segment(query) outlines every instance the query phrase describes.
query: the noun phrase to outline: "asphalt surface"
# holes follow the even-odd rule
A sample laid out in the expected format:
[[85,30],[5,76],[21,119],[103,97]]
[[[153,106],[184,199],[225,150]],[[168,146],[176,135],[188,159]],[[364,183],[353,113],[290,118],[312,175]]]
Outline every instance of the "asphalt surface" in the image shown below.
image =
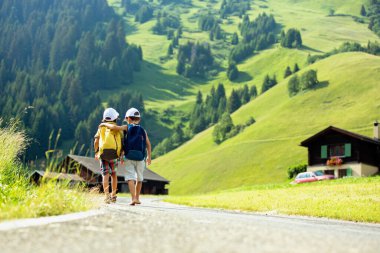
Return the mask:
[[380,252],[380,225],[343,222],[332,220],[301,217],[292,217],[192,208],[163,203],[157,199],[144,199],[141,206],[127,206],[128,199],[118,199],[118,203],[105,206],[96,212],[86,217],[82,216],[65,221],[52,219],[47,222],[41,222],[45,219],[29,220],[27,225],[21,225],[24,221],[0,223],[0,253],[17,252],[68,252],[72,253],[101,252],[123,253],[146,252],[240,252],[364,252]]

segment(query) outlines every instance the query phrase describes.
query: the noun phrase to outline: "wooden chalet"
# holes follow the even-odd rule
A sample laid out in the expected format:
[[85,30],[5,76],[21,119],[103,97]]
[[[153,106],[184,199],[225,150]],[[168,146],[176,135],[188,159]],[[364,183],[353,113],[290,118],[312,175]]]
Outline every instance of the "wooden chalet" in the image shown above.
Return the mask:
[[[100,166],[99,161],[91,157],[80,156],[74,155],[68,155],[61,163],[59,167],[61,171],[71,174],[75,174],[79,176],[84,179],[85,183],[90,187],[98,186],[102,188],[102,178],[100,170]],[[146,168],[144,171],[144,179],[141,194],[168,194],[168,189],[165,188],[169,181],[156,173]],[[129,192],[128,185],[124,178],[126,174],[126,169],[125,165],[119,164],[117,172],[118,184],[118,192]]]
[[332,126],[329,127],[301,142],[301,146],[308,148],[308,164],[307,171],[315,171],[319,170],[323,171],[327,174],[332,174],[339,178],[347,176],[370,176],[379,173],[380,163],[380,151],[379,128],[377,121],[374,125],[374,139]]

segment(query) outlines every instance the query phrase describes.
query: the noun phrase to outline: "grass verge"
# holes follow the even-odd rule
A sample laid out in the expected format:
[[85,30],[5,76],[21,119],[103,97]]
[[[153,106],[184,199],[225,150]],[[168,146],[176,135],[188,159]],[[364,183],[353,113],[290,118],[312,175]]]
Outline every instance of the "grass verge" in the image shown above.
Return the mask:
[[81,186],[71,187],[64,183],[58,183],[54,181],[42,182],[40,186],[33,185],[29,182],[28,175],[28,170],[16,159],[24,149],[27,143],[24,133],[15,127],[18,124],[11,124],[11,126],[0,128],[0,221],[9,219],[24,218],[32,218],[44,216],[57,215],[72,212],[84,211],[94,207],[97,203],[92,199],[96,197],[89,194]]
[[261,212],[279,214],[297,215],[332,218],[351,221],[380,223],[380,176],[366,178],[349,178],[298,185],[283,184],[273,185],[264,185],[241,188],[232,190],[201,195],[181,196],[172,196],[165,198],[165,201],[173,203],[199,207],[218,208],[233,210],[237,210]]

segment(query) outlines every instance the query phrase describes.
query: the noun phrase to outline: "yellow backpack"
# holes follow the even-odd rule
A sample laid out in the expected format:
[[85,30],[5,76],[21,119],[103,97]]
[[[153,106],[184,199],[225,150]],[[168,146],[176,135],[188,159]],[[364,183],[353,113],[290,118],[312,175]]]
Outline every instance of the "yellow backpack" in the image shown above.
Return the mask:
[[101,127],[100,129],[99,150],[100,158],[104,160],[110,161],[119,158],[121,153],[122,147],[122,136],[120,131],[112,130],[111,130],[106,127]]

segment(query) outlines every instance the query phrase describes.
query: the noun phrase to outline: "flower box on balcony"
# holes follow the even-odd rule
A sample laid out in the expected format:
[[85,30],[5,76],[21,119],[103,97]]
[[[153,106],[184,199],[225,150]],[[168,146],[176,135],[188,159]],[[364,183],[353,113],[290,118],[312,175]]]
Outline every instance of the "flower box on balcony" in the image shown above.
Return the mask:
[[343,160],[339,157],[331,157],[329,158],[331,159],[327,160],[326,165],[329,166],[335,166],[343,164]]

